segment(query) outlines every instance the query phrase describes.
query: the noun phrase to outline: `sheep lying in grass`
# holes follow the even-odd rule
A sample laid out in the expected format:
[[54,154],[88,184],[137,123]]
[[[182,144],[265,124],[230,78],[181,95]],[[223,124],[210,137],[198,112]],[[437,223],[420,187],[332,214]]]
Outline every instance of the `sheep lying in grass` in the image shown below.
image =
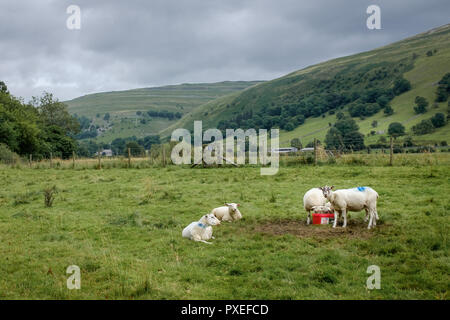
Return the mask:
[[303,198],[303,203],[305,211],[306,209],[307,215],[307,222],[308,226],[310,224],[311,216],[311,210],[313,210],[313,207],[318,206],[325,206],[326,202],[327,202],[326,199],[323,194],[322,190],[319,188],[313,188],[308,191],[305,194]]
[[199,221],[193,222],[183,229],[182,233],[182,237],[187,238],[191,240],[203,242],[208,244],[212,243],[205,240],[215,239],[212,235],[213,231],[212,226],[216,225],[220,225],[220,221],[212,214],[207,214],[202,217]]
[[372,227],[376,226],[376,220],[379,219],[376,206],[379,195],[375,190],[369,187],[360,187],[349,189],[345,189],[333,191],[334,186],[327,186],[319,188],[322,190],[323,194],[330,202],[334,209],[335,218],[334,221],[333,228],[337,226],[338,212],[341,213],[344,219],[343,227],[346,227],[347,223],[347,211],[360,211],[365,209],[366,213],[365,222],[369,218],[368,230]]
[[211,213],[212,214],[217,218],[222,221],[226,221],[230,222],[241,219],[242,218],[242,214],[240,212],[238,208],[241,204],[233,203],[225,203],[225,206],[219,207],[212,210]]

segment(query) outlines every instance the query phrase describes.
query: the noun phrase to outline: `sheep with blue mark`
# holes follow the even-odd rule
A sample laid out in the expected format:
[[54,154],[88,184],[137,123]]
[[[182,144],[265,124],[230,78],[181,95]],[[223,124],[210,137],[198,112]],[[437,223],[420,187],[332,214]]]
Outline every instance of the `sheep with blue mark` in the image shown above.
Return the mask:
[[344,219],[343,226],[345,228],[347,224],[347,211],[352,211],[357,212],[364,209],[366,212],[365,222],[369,219],[368,230],[377,225],[375,221],[379,219],[377,211],[377,201],[379,196],[377,192],[370,187],[360,187],[348,189],[344,189],[333,191],[334,186],[326,186],[320,188],[322,191],[325,198],[329,200],[334,210],[335,219],[334,220],[333,228],[337,227],[338,213],[341,213]]
[[212,226],[220,225],[220,221],[212,214],[208,214],[203,216],[199,221],[193,222],[183,229],[182,233],[182,237],[187,238],[191,240],[198,241],[209,244],[212,242],[207,242],[206,240],[214,239],[213,235],[212,237],[213,231]]

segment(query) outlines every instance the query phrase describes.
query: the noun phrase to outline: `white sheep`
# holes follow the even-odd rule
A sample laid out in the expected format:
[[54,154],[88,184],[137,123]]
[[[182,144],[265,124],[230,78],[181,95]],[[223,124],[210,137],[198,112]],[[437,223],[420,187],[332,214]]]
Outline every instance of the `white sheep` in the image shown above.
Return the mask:
[[303,202],[304,208],[307,212],[307,222],[308,226],[310,224],[311,216],[311,210],[313,210],[313,207],[318,206],[323,206],[327,203],[326,199],[323,194],[322,190],[319,188],[312,188],[306,192],[303,198]]
[[226,221],[230,222],[241,219],[242,218],[242,214],[240,212],[238,208],[241,204],[233,203],[225,203],[225,206],[219,207],[212,210],[211,213],[215,215],[215,217],[222,221]]
[[191,240],[203,242],[208,244],[212,243],[205,240],[215,239],[212,235],[213,231],[212,226],[216,225],[220,225],[220,221],[212,214],[208,214],[203,216],[199,221],[193,222],[183,229],[182,233],[182,237],[187,238]]
[[347,211],[360,211],[364,209],[366,212],[365,222],[370,216],[368,227],[368,229],[377,225],[375,221],[379,219],[376,206],[379,195],[375,190],[369,187],[360,187],[349,189],[345,189],[333,191],[334,186],[326,186],[320,188],[322,191],[324,196],[329,200],[333,207],[335,217],[333,227],[334,229],[336,227],[338,218],[338,212],[341,213],[344,219],[343,227],[346,227],[347,223]]
[[328,202],[323,206],[314,206],[312,207],[312,211],[315,213],[327,214],[331,214],[334,213],[334,209],[331,204],[332,203]]

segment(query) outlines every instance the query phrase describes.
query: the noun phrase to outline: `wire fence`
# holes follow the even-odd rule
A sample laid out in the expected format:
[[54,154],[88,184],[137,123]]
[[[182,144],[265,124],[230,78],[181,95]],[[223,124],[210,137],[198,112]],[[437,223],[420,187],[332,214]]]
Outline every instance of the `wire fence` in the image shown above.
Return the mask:
[[[368,148],[356,148],[326,149],[315,138],[313,147],[295,152],[278,152],[280,166],[336,164],[387,165],[418,165],[450,163],[449,147],[424,146],[414,147],[402,147],[395,144],[391,139],[390,146],[376,149]],[[12,167],[19,168],[75,169],[135,168],[165,167],[173,164],[171,159],[172,145],[154,145],[150,151],[142,148],[128,148],[120,152],[115,152],[109,149],[100,150],[91,157],[82,157],[73,152],[71,157],[62,158],[56,157],[40,158],[31,154],[26,157],[12,157],[8,159],[2,159],[2,164]],[[239,165],[232,161],[227,161],[226,157],[220,157],[224,160],[222,165],[208,165],[203,162],[199,163],[200,167],[211,166],[246,166],[249,162],[249,154],[247,149],[244,165]],[[192,167],[199,165],[194,163],[192,151]]]

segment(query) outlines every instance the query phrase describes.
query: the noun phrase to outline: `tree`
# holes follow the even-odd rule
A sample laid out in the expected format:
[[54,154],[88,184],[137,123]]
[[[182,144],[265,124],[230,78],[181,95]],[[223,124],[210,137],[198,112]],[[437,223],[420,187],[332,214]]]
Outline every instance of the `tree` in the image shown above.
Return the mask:
[[6,85],[3,81],[0,81],[0,93],[7,94],[9,94],[8,89]]
[[428,102],[424,97],[418,96],[415,99],[416,106],[414,106],[414,110],[416,114],[422,114],[426,112],[429,103]]
[[104,116],[103,120],[108,121],[110,120],[110,114],[108,113],[107,112]]
[[294,147],[298,149],[302,149],[302,144],[299,138],[295,138],[290,141],[291,148],[292,147]]
[[388,134],[393,137],[395,138],[401,136],[405,134],[405,128],[401,123],[397,122],[394,122],[390,124],[388,128]]
[[344,117],[336,122],[334,126],[329,129],[326,136],[325,142],[328,148],[336,149],[353,150],[360,150],[365,148],[364,143],[364,138],[362,134],[358,131],[359,127],[356,123],[354,119],[348,117]]
[[387,105],[384,109],[384,114],[387,116],[389,116],[393,114],[394,112],[393,108],[389,105]]
[[295,118],[297,125],[301,125],[305,122],[305,118],[304,115],[301,114],[299,115]]
[[346,149],[355,150],[353,151],[361,150],[365,148],[364,141],[364,137],[361,133],[357,131],[353,131],[346,134],[343,138],[344,144],[346,148]]
[[337,129],[335,127],[331,127],[328,131],[326,135],[325,141],[327,148],[332,149],[340,149],[345,147],[343,142],[343,138],[341,132]]
[[434,127],[430,119],[426,119],[428,120],[423,120],[418,124],[412,127],[412,131],[417,135],[421,135],[431,133],[434,131]]
[[339,112],[336,114],[336,118],[339,120],[343,119],[345,116],[343,112]]
[[132,156],[141,156],[145,152],[144,148],[135,141],[131,141],[127,143],[126,146],[125,154],[128,154],[128,149],[130,149],[130,152]]
[[77,134],[80,130],[80,124],[76,118],[69,114],[67,105],[53,98],[53,94],[46,92],[44,92],[43,96],[39,98],[37,97],[32,97],[32,104],[37,108],[41,118],[45,126],[56,126],[60,127],[65,130],[66,133],[70,133]]
[[381,95],[383,96],[379,96],[376,100],[377,103],[383,108],[387,106],[390,100],[386,95]]
[[284,129],[287,131],[293,131],[295,128],[294,124],[291,122],[287,122],[289,123],[285,124]]
[[158,135],[154,135],[152,136],[146,136],[141,144],[146,150],[150,150],[152,146],[152,145],[159,144],[160,144],[160,136]]
[[411,89],[411,85],[409,81],[403,78],[398,78],[394,83],[393,89],[392,89],[394,94],[397,95],[399,95]]
[[0,81],[0,143],[6,144],[10,150],[21,155],[33,154],[34,159],[50,156],[50,152],[54,152],[63,157],[72,152],[76,147],[73,138],[68,134],[76,132],[79,127],[78,120],[70,115],[67,111],[67,107],[62,103],[54,99],[50,93],[45,93],[43,97],[39,98],[34,97],[30,103],[24,104],[22,99],[16,98],[9,93],[5,83]]
[[436,94],[437,94],[435,101],[438,102],[443,102],[447,101],[448,97],[450,94],[450,73],[448,73],[443,76],[443,78],[438,82],[438,86]]
[[446,119],[444,114],[442,113],[436,113],[431,119],[431,121],[434,127],[437,128],[445,126],[446,122]]
[[407,136],[404,140],[403,145],[405,147],[410,147],[414,146],[414,144],[413,140],[411,136]]
[[374,129],[375,128],[378,126],[378,122],[379,121],[376,120],[372,121],[371,125]]
[[47,142],[49,148],[48,152],[52,152],[54,156],[64,158],[62,159],[67,159],[71,157],[77,146],[75,140],[65,135],[64,134],[63,128],[53,125],[45,128],[46,135],[45,142]]

